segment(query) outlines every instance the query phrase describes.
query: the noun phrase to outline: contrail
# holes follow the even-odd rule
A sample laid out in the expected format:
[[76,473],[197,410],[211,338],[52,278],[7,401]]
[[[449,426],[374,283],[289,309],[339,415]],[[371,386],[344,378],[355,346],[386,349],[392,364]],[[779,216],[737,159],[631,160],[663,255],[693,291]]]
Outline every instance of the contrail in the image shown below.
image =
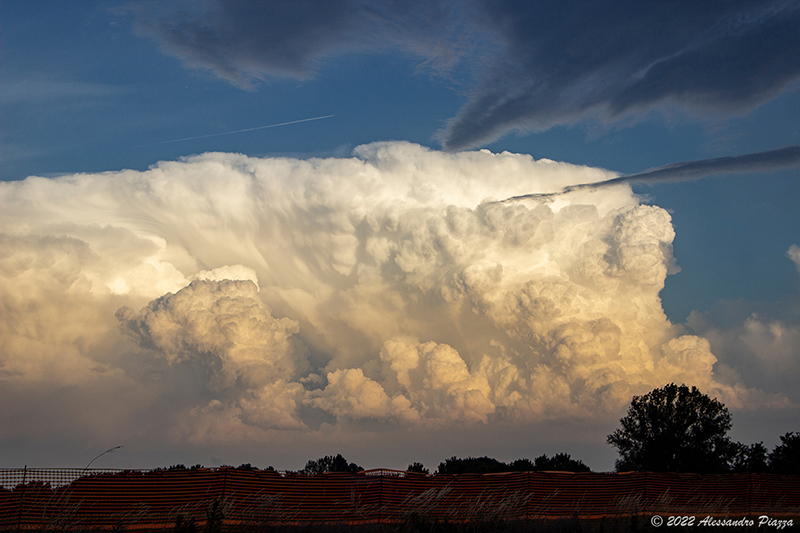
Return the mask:
[[778,149],[742,155],[675,163],[633,174],[620,176],[603,181],[568,186],[559,191],[548,193],[534,193],[516,196],[499,201],[500,203],[525,199],[545,199],[583,189],[594,189],[626,183],[647,183],[696,180],[716,174],[739,172],[768,171],[800,166],[800,145],[794,145]]
[[185,141],[234,134],[252,131],[272,128],[282,126],[306,122],[319,120],[334,117],[334,114],[309,118],[274,124],[225,132],[177,139],[164,141],[151,144],[156,145],[180,142]]

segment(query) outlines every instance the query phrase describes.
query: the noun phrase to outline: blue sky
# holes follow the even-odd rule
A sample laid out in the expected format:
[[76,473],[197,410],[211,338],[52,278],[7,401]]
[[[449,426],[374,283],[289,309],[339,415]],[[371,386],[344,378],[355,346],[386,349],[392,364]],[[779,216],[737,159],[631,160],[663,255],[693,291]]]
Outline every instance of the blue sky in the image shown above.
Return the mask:
[[[800,35],[800,3],[792,1],[714,2],[666,2],[646,7],[638,2],[504,3],[485,1],[430,2],[266,2],[258,8],[244,1],[166,2],[32,2],[1,0],[0,15],[0,180],[9,181],[130,169],[143,172],[156,163],[208,152],[239,153],[254,157],[345,158],[358,146],[379,141],[408,141],[434,150],[511,152],[628,174],[675,163],[761,152],[800,144]],[[716,174],[697,180],[632,185],[634,193],[671,214],[675,234],[673,252],[681,271],[669,276],[660,295],[670,323],[708,338],[722,351],[752,315],[765,324],[781,323],[788,331],[798,325],[799,266],[786,253],[800,242],[800,169],[770,167],[758,172]],[[758,383],[744,383],[770,394],[789,394],[783,382],[771,386],[766,372]],[[781,433],[797,428],[776,425],[772,434],[757,438],[755,428],[745,438],[774,442]],[[333,117],[238,133],[232,132],[329,115]],[[796,347],[787,363],[791,376],[799,371]],[[738,354],[727,360],[732,368],[747,355]]]

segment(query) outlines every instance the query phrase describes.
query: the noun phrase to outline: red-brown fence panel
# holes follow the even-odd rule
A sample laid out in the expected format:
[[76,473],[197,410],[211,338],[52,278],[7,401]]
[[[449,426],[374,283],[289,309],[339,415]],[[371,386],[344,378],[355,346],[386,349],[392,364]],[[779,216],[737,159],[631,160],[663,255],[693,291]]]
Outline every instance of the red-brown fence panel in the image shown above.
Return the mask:
[[37,529],[177,529],[179,525],[199,527],[210,522],[229,525],[258,525],[330,523],[411,523],[530,520],[566,518],[591,519],[643,516],[657,514],[749,518],[761,516],[800,518],[800,477],[756,474],[705,475],[639,472],[614,474],[606,473],[528,472],[494,474],[426,475],[386,470],[367,471],[356,474],[332,474],[313,475],[246,468],[151,470],[0,469],[0,530]]

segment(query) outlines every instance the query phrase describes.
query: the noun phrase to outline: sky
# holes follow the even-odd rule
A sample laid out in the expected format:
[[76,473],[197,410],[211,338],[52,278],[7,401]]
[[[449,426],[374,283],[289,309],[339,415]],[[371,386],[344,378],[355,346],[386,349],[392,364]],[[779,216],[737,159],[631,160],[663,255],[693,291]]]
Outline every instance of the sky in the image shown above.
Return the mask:
[[774,447],[785,432],[800,431],[800,133],[800,1],[543,2],[342,0],[250,3],[242,0],[36,2],[0,0],[0,455],[3,467],[83,466],[106,449],[123,446],[91,465],[108,468],[149,468],[174,464],[233,465],[301,469],[307,460],[338,453],[366,468],[399,468],[418,461],[433,469],[446,458],[487,455],[504,461],[566,452],[598,471],[612,471],[617,454],[605,438],[616,429],[632,398],[671,382],[688,384],[723,401],[733,414],[732,439]]

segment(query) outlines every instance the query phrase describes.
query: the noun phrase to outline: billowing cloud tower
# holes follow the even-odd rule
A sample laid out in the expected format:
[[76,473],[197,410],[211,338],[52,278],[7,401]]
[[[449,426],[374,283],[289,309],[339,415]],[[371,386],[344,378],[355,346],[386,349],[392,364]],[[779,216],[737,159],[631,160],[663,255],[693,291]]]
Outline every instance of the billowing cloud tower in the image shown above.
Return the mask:
[[[494,200],[613,178],[613,173],[514,154],[483,151],[449,154],[401,142],[360,146],[351,158],[300,160],[211,153],[159,164],[144,172],[126,171],[1,183],[2,221],[2,381],[15,383],[11,395],[26,397],[36,388],[75,385],[89,391],[118,387],[148,410],[158,407],[178,420],[167,435],[175,441],[214,439],[230,442],[265,431],[315,431],[322,424],[353,427],[483,425],[501,421],[528,423],[565,417],[586,418],[620,411],[632,396],[672,381],[693,384],[735,406],[754,394],[745,387],[716,378],[708,340],[683,333],[666,319],[659,296],[667,275],[677,270],[672,254],[673,227],[667,211],[641,202],[627,184],[534,200],[501,203]],[[97,432],[108,430],[108,417],[86,423]],[[116,418],[141,416],[132,406]]]

